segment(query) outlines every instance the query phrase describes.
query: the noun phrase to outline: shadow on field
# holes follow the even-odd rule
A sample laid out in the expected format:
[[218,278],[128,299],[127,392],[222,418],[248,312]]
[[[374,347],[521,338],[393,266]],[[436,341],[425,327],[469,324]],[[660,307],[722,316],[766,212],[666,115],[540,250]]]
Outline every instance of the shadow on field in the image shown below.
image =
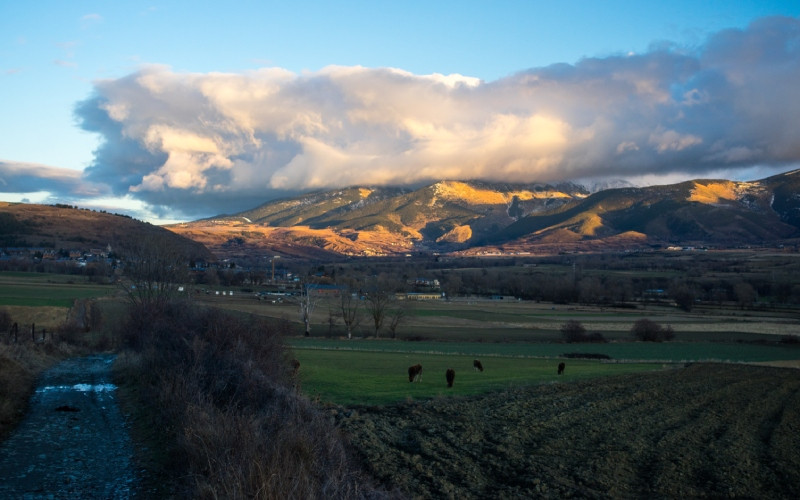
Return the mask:
[[381,407],[333,408],[329,410],[352,439],[366,467],[384,484],[395,485],[415,497],[597,498],[694,497],[798,498],[800,492],[800,378],[796,370],[753,366],[718,364],[694,364],[689,367],[659,372],[536,386],[480,396],[457,398],[445,397]]

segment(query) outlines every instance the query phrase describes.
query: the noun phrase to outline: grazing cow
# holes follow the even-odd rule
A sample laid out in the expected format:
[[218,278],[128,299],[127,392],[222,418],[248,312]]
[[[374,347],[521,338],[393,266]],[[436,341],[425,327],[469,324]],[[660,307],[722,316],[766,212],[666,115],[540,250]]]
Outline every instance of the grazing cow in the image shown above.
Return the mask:
[[446,375],[447,387],[452,389],[454,380],[455,375],[455,371],[453,369],[449,368],[446,371]]
[[417,381],[417,382],[421,381],[422,368],[422,364],[417,364],[408,368],[408,372],[409,382]]
[[475,359],[473,362],[473,366],[474,370],[478,371],[483,372],[483,366],[480,360]]
[[558,375],[562,375],[564,372],[565,368],[565,364],[564,362],[560,362],[558,366]]

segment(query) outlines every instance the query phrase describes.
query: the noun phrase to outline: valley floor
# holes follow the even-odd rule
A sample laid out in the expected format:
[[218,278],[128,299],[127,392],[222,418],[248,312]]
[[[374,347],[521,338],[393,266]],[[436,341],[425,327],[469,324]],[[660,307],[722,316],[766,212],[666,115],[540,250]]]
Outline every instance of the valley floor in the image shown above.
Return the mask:
[[661,372],[535,386],[473,397],[443,397],[382,407],[330,408],[330,413],[343,426],[370,472],[388,488],[398,488],[416,498],[674,498],[701,497],[798,498],[800,492],[800,378],[794,369],[729,364],[695,364]]

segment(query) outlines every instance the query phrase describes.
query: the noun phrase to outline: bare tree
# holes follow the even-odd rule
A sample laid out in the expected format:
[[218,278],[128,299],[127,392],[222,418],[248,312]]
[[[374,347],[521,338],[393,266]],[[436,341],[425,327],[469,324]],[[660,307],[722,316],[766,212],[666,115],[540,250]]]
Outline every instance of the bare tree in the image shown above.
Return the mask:
[[366,295],[366,303],[365,305],[369,314],[373,321],[375,336],[378,337],[379,331],[383,325],[386,315],[388,305],[391,299],[391,295],[383,290],[377,290]]
[[311,317],[316,306],[316,300],[313,296],[317,285],[309,284],[305,284],[301,289],[301,293],[299,305],[300,307],[300,316],[305,326],[305,336],[310,336],[311,328]]
[[340,294],[340,309],[342,318],[347,330],[347,338],[352,339],[352,330],[360,321],[359,309],[360,301],[353,293],[347,290],[343,290]]
[[253,286],[258,286],[264,283],[266,279],[265,271],[253,268],[248,271],[248,278],[250,282]]
[[124,263],[124,274],[127,279],[123,284],[129,300],[133,306],[142,311],[146,311],[151,314],[163,311],[166,306],[177,294],[180,286],[188,281],[188,258],[165,237],[151,237],[146,239],[136,239],[121,250]]
[[331,337],[333,333],[333,330],[337,323],[338,316],[333,308],[329,308],[328,313],[328,337]]
[[405,301],[400,301],[398,306],[390,309],[388,313],[389,324],[388,327],[392,339],[396,337],[396,331],[401,322],[408,316],[411,303],[407,299]]

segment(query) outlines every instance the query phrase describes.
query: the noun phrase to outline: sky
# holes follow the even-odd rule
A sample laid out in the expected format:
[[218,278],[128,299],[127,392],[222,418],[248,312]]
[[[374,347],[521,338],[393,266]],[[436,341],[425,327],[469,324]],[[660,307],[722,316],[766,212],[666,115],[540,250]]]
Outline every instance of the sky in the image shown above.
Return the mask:
[[480,180],[527,183],[621,179],[640,186],[702,177],[753,181],[800,166],[800,1],[657,1],[585,0],[535,1],[230,1],[0,1],[0,201],[62,203],[126,214],[156,223],[194,220],[253,208],[265,202],[313,190],[360,185],[421,185],[442,180]]

